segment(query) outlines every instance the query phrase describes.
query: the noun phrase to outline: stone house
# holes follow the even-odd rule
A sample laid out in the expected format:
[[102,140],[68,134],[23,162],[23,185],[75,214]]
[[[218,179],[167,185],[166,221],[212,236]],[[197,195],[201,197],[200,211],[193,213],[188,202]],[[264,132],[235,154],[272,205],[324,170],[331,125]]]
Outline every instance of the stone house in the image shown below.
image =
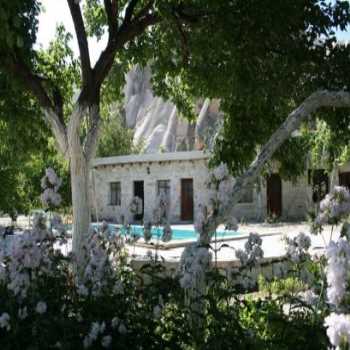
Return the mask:
[[[140,222],[144,219],[151,219],[158,195],[163,192],[168,198],[170,203],[170,222],[175,223],[190,223],[194,221],[200,204],[206,202],[207,194],[205,184],[208,172],[208,156],[201,151],[187,151],[185,152],[159,153],[100,158],[95,159],[92,164],[91,179],[91,206],[94,219],[119,222],[121,213],[126,211],[130,203],[135,196],[140,197],[144,204],[140,206],[139,211],[134,217],[134,222]],[[261,177],[257,183],[249,188],[234,209],[235,216],[240,221],[263,221],[272,216],[277,217],[281,220],[290,221],[306,219],[308,213],[321,198],[336,184],[347,185],[350,189],[350,164],[333,171],[329,176],[323,169],[310,170],[296,182],[284,181],[275,173],[266,178]]]

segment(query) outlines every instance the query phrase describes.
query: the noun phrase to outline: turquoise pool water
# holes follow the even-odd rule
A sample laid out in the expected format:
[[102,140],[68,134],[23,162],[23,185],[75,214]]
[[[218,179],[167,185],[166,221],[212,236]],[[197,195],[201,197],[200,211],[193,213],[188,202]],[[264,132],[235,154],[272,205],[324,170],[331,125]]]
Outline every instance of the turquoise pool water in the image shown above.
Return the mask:
[[[172,227],[173,231],[172,236],[172,240],[189,240],[193,239],[193,240],[198,238],[198,234],[194,230],[186,229],[180,229]],[[217,238],[222,238],[234,236],[238,236],[240,233],[236,231],[225,230],[219,231],[218,229],[217,234]],[[143,236],[143,227],[139,225],[132,225],[130,232],[132,235]],[[151,232],[153,239],[161,238],[162,233],[162,229],[153,227]],[[113,224],[108,224],[112,232],[117,232],[121,226]],[[98,226],[98,224],[93,224],[94,228]]]

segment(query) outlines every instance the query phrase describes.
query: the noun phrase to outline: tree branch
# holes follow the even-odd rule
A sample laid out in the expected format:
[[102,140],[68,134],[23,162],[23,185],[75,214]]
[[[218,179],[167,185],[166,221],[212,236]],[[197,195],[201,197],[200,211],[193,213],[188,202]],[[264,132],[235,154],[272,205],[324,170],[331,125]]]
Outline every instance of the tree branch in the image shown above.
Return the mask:
[[[275,152],[291,135],[293,131],[297,130],[300,126],[307,118],[311,114],[324,107],[346,108],[350,108],[350,93],[343,91],[330,91],[324,90],[315,92],[305,99],[303,103],[291,113],[283,123],[272,135],[266,144],[262,147],[260,152],[256,158],[251,164],[249,168],[239,177],[236,180],[229,205],[224,210],[223,217],[219,218],[219,221],[224,222],[232,215],[232,209],[239,201],[247,185],[251,184],[259,175],[263,167],[271,158]],[[215,222],[217,226],[219,222]]]
[[88,43],[83,19],[79,3],[74,0],[67,0],[70,10],[74,25],[77,37],[80,55],[82,74],[83,85],[89,85],[91,81],[92,76],[91,67],[90,57]]
[[116,0],[104,0],[104,5],[107,17],[109,33],[109,37],[111,38],[111,37],[115,36],[116,33],[118,28],[117,18],[118,12],[118,4]]
[[6,64],[7,69],[11,71],[14,76],[18,76],[27,90],[36,98],[44,113],[45,120],[50,127],[56,139],[60,150],[63,155],[66,155],[68,146],[67,139],[66,130],[63,119],[63,112],[62,99],[58,95],[59,93],[57,89],[53,92],[55,101],[58,104],[52,102],[42,84],[43,80],[42,78],[32,73],[24,63],[9,60]]
[[98,88],[103,82],[110,70],[113,64],[116,53],[118,50],[122,49],[127,42],[131,41],[144,32],[146,28],[159,22],[160,21],[160,17],[154,14],[150,14],[140,19],[132,21],[129,25],[120,28],[115,38],[109,40],[106,48],[102,52],[93,70]]

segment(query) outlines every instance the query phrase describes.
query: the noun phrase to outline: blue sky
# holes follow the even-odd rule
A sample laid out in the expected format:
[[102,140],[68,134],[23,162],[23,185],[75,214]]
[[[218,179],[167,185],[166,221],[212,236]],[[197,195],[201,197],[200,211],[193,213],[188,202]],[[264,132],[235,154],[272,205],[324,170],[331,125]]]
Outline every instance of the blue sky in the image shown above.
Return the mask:
[[[41,0],[42,3],[47,11],[40,13],[39,22],[38,43],[46,48],[50,41],[54,38],[56,25],[60,23],[64,24],[67,30],[73,34],[72,48],[78,54],[78,49],[74,34],[74,28],[72,20],[70,16],[68,5],[66,0]],[[105,45],[105,40],[101,40],[101,42],[96,42],[96,40],[89,39],[92,64],[96,61]],[[350,41],[350,31],[344,32],[337,31],[338,39],[345,41]]]

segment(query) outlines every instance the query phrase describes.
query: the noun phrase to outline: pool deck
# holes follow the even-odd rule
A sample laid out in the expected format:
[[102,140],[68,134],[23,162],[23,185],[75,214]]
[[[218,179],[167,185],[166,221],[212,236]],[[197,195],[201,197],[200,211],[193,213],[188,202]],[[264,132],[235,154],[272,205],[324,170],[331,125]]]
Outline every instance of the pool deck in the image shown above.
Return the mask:
[[[221,247],[217,254],[217,260],[223,263],[237,261],[234,250],[244,248],[244,245],[250,232],[254,232],[259,233],[262,237],[263,242],[262,247],[264,251],[264,259],[268,260],[282,258],[285,254],[285,245],[283,241],[283,236],[293,237],[302,232],[310,235],[312,244],[310,251],[312,255],[318,255],[323,253],[325,246],[330,240],[332,230],[330,226],[326,226],[322,235],[317,236],[310,234],[310,227],[308,223],[302,222],[298,223],[278,223],[274,224],[260,223],[240,224],[238,231],[242,234],[239,236],[235,236],[231,238],[226,238],[222,241],[216,243],[216,249]],[[172,241],[158,248],[157,255],[166,261],[174,263],[178,262],[185,247],[185,246],[194,241],[181,240],[177,241]],[[127,245],[127,248],[133,260],[144,261],[149,260],[149,256],[155,254],[155,245],[143,244],[139,241],[136,245]],[[174,228],[181,229],[193,229],[193,225],[173,225]],[[335,240],[339,235],[340,227],[335,227],[332,236]],[[0,218],[0,225],[9,225],[9,220]],[[67,252],[71,249],[71,242],[69,241],[67,247],[62,248]],[[29,220],[20,218],[19,222],[22,227],[22,221],[25,225]],[[223,227],[218,228],[223,230]]]
[[[259,233],[262,238],[262,247],[264,251],[264,258],[268,260],[282,258],[285,254],[285,244],[283,240],[285,236],[291,238],[302,232],[310,236],[312,244],[310,249],[311,255],[318,255],[324,253],[324,248],[330,240],[332,230],[330,226],[326,226],[322,234],[317,236],[310,234],[310,228],[308,223],[285,223],[275,224],[256,223],[240,225],[238,230],[241,235],[217,243],[216,248],[222,247],[217,254],[217,260],[223,262],[236,261],[234,249],[244,249],[244,245],[248,237],[250,232],[254,232]],[[179,260],[186,245],[191,242],[185,241],[178,241],[179,245],[166,249],[159,249],[157,254],[166,261],[170,261],[174,262]],[[153,247],[140,246],[136,246],[128,247],[129,251],[136,259],[147,260],[147,255],[155,252]],[[340,227],[333,228],[332,238],[335,239],[339,237]],[[187,229],[193,228],[193,225],[176,225],[176,228]],[[175,244],[178,242],[171,242]],[[216,244],[212,242],[213,246]]]

